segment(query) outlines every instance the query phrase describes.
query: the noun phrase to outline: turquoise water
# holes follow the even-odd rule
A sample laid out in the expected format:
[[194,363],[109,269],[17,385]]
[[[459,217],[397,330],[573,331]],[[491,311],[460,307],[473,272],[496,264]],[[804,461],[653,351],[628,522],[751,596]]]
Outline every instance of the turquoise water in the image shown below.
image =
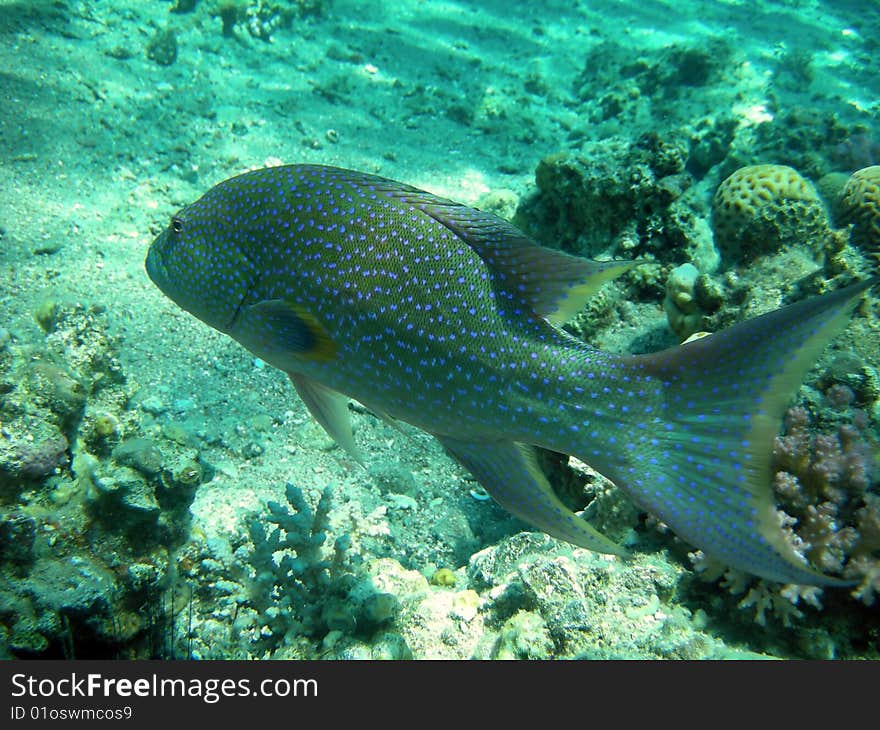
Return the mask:
[[0,0],[0,237],[0,576],[0,654],[7,657],[258,658],[713,658],[734,657],[877,658],[880,527],[880,361],[876,289],[803,380],[772,451],[773,499],[786,541],[819,571],[851,581],[845,588],[782,586],[713,562],[585,465],[545,452],[540,463],[563,502],[634,553],[629,561],[584,550],[535,532],[494,504],[477,482],[426,433],[348,403],[362,467],[321,430],[283,374],[177,307],[150,282],[142,266],[148,247],[177,211],[226,177],[287,162],[334,165],[389,177],[507,218],[542,245],[580,256],[644,261],[593,296],[564,328],[592,345],[621,354],[653,352],[872,275],[880,253],[880,143],[876,54],[880,9],[857,2],[368,3],[364,2],[11,2]]

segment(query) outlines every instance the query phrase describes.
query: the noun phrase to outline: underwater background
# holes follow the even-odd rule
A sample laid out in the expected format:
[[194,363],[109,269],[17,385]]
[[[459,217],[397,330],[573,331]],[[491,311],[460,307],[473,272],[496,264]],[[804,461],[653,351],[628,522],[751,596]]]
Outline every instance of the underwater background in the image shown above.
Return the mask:
[[875,289],[808,374],[774,444],[774,492],[787,538],[818,570],[854,581],[848,588],[779,585],[727,568],[689,546],[585,464],[546,452],[542,465],[564,502],[635,553],[630,561],[586,551],[531,530],[503,511],[429,435],[403,424],[396,428],[353,401],[349,406],[365,469],[336,446],[309,414],[284,375],[177,307],[150,282],[142,268],[146,249],[174,213],[219,181],[253,168],[303,162],[339,165],[399,180],[507,218],[543,245],[592,258],[637,258],[646,261],[591,297],[565,329],[596,347],[623,353],[651,352],[869,276],[880,262],[879,5],[865,2],[776,1],[359,2],[342,0],[0,1],[0,656],[7,658],[880,658],[880,307]]

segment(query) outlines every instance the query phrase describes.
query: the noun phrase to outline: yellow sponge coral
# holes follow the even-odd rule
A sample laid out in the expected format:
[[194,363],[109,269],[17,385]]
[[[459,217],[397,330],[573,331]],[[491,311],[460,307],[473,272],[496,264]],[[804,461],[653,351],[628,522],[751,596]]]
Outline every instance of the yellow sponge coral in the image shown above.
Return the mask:
[[851,240],[853,244],[859,247],[880,262],[880,165],[873,165],[857,171],[850,176],[843,189],[839,205],[841,221],[845,223],[852,223]]
[[743,167],[736,171],[720,184],[713,199],[712,218],[715,240],[724,261],[729,264],[753,259],[761,255],[773,252],[786,245],[806,242],[817,252],[824,248],[831,235],[831,231],[826,210],[813,185],[791,167],[767,164]]

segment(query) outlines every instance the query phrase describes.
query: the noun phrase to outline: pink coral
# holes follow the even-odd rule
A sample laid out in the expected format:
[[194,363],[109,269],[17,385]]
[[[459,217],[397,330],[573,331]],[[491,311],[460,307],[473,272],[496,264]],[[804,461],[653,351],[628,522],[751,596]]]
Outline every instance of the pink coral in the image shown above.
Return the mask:
[[856,513],[856,521],[862,540],[862,549],[868,552],[880,550],[880,495],[869,493],[864,496],[864,504]]
[[848,555],[859,542],[859,533],[854,527],[842,525],[838,519],[838,506],[831,502],[824,502],[817,505],[811,505],[807,507],[799,534],[809,545],[806,554],[819,569],[827,573],[836,573],[841,571]]
[[866,605],[873,605],[876,598],[880,593],[880,560],[864,555],[854,557],[847,572],[848,577],[855,577],[861,581],[859,585],[853,592],[853,596],[861,600]]
[[844,408],[852,404],[855,400],[855,394],[849,386],[843,384],[837,383],[832,385],[826,390],[825,395],[829,403],[833,408],[838,409]]
[[22,479],[37,481],[41,480],[53,474],[57,468],[68,466],[68,442],[65,436],[58,433],[53,436],[44,439],[35,444],[24,442],[20,445],[17,453],[18,467],[18,474]]
[[864,412],[850,408],[855,401],[849,388],[832,386],[825,392],[829,403],[846,412],[851,422],[817,429],[806,409],[800,406],[789,409],[785,419],[786,433],[775,440],[773,456],[776,470],[773,484],[781,509],[794,523],[791,527],[794,536],[803,542],[802,551],[819,570],[859,581],[860,585],[852,595],[870,606],[880,592],[880,560],[875,556],[880,547],[880,497],[872,489],[875,468],[874,455],[876,451]]
[[793,407],[786,415],[786,434],[775,439],[773,455],[774,461],[778,469],[796,476],[803,487],[811,492],[838,499],[837,488],[848,491],[863,492],[870,486],[872,475],[872,458],[873,448],[861,431],[852,424],[844,424],[835,430],[821,433],[811,433],[809,415],[803,407]]

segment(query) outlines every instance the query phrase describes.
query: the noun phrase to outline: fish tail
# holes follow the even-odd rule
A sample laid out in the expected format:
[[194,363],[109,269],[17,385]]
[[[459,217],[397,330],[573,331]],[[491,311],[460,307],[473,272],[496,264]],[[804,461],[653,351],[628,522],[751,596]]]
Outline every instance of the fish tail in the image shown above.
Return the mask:
[[594,431],[587,447],[570,452],[593,464],[628,492],[637,504],[666,522],[678,535],[720,561],[771,580],[789,583],[833,585],[842,582],[815,571],[785,538],[773,500],[771,484],[771,456],[773,440],[780,430],[783,413],[807,372],[830,339],[844,328],[864,292],[880,280],[875,278],[823,296],[803,301],[736,325],[728,329],[663,352],[629,358],[622,362],[628,388],[637,391],[626,407],[603,413],[604,427]]

